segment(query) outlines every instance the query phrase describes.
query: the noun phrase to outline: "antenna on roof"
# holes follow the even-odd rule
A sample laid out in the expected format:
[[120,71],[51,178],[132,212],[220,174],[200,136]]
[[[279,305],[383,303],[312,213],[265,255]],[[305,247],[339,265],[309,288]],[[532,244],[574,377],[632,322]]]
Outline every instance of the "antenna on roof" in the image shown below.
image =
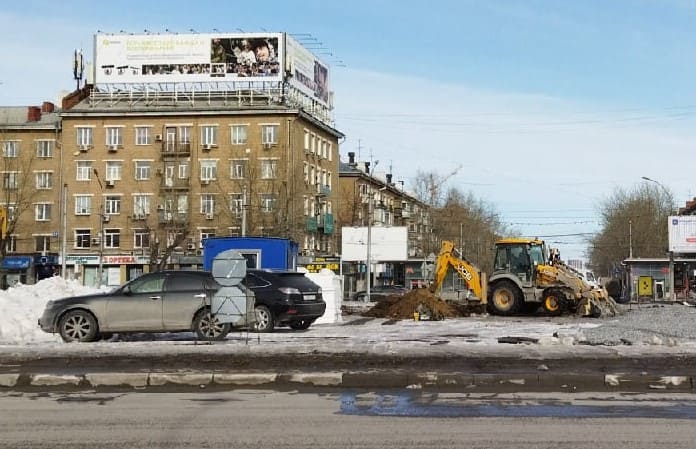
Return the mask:
[[80,88],[80,84],[83,78],[84,74],[84,61],[83,56],[82,49],[78,50],[74,50],[73,63],[73,77],[77,83],[77,90],[81,89]]

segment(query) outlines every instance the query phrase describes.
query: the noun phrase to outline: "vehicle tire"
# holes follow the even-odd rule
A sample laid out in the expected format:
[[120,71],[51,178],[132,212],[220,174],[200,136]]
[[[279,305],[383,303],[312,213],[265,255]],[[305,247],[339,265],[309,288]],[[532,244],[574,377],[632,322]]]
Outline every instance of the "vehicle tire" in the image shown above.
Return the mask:
[[74,310],[66,313],[62,316],[59,322],[59,332],[62,339],[66,342],[88,342],[95,341],[98,337],[98,326],[96,318],[89,312],[85,310]]
[[501,281],[494,286],[490,296],[489,307],[491,313],[502,315],[512,315],[517,313],[521,306],[522,300],[520,291],[512,282],[506,281]]
[[209,341],[220,340],[224,339],[230,330],[230,323],[220,323],[217,318],[211,314],[209,309],[204,309],[198,313],[194,319],[193,327],[199,339]]
[[566,308],[565,301],[565,296],[561,290],[555,289],[550,289],[544,293],[542,304],[544,311],[549,315],[553,316],[557,316],[561,315]]
[[258,332],[272,332],[275,326],[274,317],[272,313],[268,307],[263,305],[259,305],[255,307],[256,319],[255,330]]
[[293,321],[289,323],[289,327],[294,330],[305,330],[309,328],[313,322],[315,320],[299,320],[297,321]]

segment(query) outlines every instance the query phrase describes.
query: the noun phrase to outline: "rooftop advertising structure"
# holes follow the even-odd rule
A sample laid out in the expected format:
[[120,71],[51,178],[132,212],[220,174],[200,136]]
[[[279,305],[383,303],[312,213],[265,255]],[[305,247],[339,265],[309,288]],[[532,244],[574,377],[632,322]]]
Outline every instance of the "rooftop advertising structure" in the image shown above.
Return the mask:
[[307,95],[320,102],[325,105],[329,105],[329,71],[328,66],[321,61],[313,54],[294,39],[289,34],[286,38],[286,70],[289,75],[288,81],[292,85]]
[[178,83],[228,81],[245,81],[249,82],[272,81],[281,82],[284,78],[284,33],[219,33],[215,34],[115,34],[95,34],[94,79],[96,84],[157,83]]

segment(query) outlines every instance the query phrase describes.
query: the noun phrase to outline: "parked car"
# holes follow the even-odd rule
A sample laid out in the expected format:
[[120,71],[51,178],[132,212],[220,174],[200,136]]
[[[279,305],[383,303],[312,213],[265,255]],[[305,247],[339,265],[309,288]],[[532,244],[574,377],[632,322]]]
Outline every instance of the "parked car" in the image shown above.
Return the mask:
[[[175,271],[171,270],[145,274],[110,292],[64,298],[48,302],[38,324],[45,332],[59,333],[64,341],[90,342],[113,333],[166,332],[195,332],[201,340],[221,340],[230,332],[230,324],[219,322],[210,312],[210,299],[220,287],[210,272],[198,271]],[[321,293],[321,288],[301,273],[258,270],[249,270],[244,283],[255,295],[256,330],[260,332],[270,332],[278,325],[288,325],[293,329],[307,329],[327,309]]]
[[323,299],[321,288],[302,273],[291,271],[263,270],[248,270],[244,285],[254,292],[255,298],[256,324],[256,330],[260,332],[271,332],[276,326],[286,325],[295,330],[303,330],[308,328],[315,320],[323,315],[326,309],[326,304]]
[[[408,291],[408,289],[401,285],[385,285],[383,286],[375,286],[370,288],[370,300],[375,302],[383,300],[391,296],[404,296]],[[354,301],[367,301],[367,291],[359,291],[354,294]]]
[[230,330],[230,325],[221,323],[211,314],[209,309],[210,299],[219,287],[210,273],[199,271],[162,271],[143,275],[110,292],[64,298],[48,302],[38,324],[45,332],[59,333],[65,342],[77,341],[82,342],[95,341],[106,334],[117,333],[150,332],[172,332],[193,331],[203,340],[218,340],[224,338]]

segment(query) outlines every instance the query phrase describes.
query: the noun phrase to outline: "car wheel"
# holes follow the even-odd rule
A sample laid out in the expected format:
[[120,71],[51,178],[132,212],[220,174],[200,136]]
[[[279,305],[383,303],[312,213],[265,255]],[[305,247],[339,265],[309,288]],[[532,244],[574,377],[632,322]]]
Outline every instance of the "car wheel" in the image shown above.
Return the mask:
[[255,306],[256,319],[255,330],[258,332],[272,332],[275,326],[274,319],[273,315],[269,308],[263,305]]
[[308,329],[313,322],[313,320],[299,320],[297,321],[293,321],[289,323],[289,327],[294,330],[304,330]]
[[84,310],[75,310],[67,312],[60,320],[59,325],[59,332],[62,338],[66,342],[90,342],[96,340],[98,333],[98,326],[95,317],[90,313]]
[[221,323],[216,317],[212,315],[208,309],[205,309],[197,314],[194,320],[194,329],[199,339],[211,341],[224,339],[230,330],[230,323]]

